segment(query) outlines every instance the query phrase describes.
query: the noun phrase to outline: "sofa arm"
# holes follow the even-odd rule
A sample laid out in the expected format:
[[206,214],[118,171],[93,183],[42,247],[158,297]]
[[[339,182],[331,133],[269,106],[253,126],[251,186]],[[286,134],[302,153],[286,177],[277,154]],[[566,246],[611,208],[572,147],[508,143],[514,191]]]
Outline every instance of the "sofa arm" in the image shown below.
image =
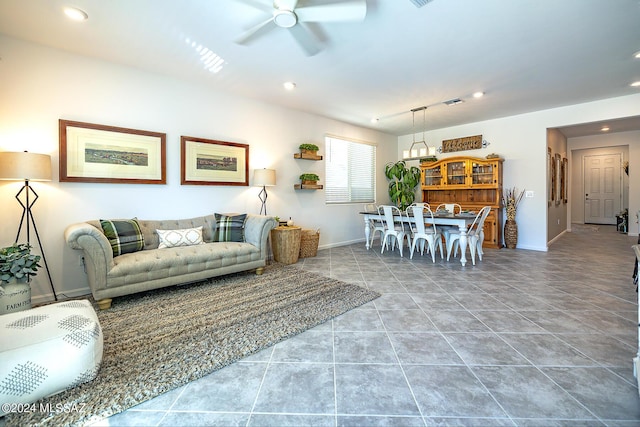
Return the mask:
[[90,286],[93,292],[97,289],[106,289],[107,277],[107,273],[115,266],[113,258],[113,251],[109,242],[103,232],[87,222],[74,224],[67,227],[64,234],[66,242],[72,249],[83,250],[84,254],[84,263]]
[[244,233],[246,242],[252,244],[260,249],[262,258],[266,259],[268,253],[267,248],[267,240],[271,230],[277,225],[275,219],[269,216],[248,214],[246,218]]

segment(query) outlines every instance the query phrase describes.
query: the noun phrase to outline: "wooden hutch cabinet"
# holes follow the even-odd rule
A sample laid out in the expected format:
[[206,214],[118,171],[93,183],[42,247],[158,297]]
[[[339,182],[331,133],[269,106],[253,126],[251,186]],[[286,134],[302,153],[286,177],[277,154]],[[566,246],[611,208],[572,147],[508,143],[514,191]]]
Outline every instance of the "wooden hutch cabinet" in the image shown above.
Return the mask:
[[478,212],[483,206],[491,206],[491,211],[485,222],[484,227],[485,238],[483,247],[500,248],[502,244],[502,219],[503,215],[502,194],[502,167],[503,159],[499,158],[486,159],[469,157],[450,157],[435,162],[421,163],[421,181],[422,201],[430,204],[434,210],[440,203],[459,203],[462,208]]

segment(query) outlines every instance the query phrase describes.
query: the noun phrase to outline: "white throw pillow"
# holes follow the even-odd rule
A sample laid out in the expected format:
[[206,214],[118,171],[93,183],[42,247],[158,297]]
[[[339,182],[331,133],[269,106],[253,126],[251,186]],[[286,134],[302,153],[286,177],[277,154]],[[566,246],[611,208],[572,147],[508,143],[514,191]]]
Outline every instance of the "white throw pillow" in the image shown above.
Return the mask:
[[199,225],[199,227],[187,229],[169,230],[156,230],[159,237],[159,248],[167,248],[183,246],[187,246],[203,244],[203,227]]

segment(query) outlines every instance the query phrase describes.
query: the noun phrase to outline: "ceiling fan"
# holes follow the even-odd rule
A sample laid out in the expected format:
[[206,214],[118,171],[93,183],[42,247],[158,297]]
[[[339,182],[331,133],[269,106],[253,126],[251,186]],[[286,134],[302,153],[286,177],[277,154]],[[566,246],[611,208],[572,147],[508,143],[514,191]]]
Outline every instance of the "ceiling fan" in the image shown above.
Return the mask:
[[300,1],[301,5],[298,7],[299,0],[276,0],[272,2],[267,0],[237,0],[243,3],[270,14],[270,18],[247,30],[235,42],[239,44],[248,44],[259,36],[279,27],[288,30],[308,56],[313,56],[320,51],[319,41],[302,23],[364,21],[367,9],[366,0],[348,0],[319,3],[315,5]]

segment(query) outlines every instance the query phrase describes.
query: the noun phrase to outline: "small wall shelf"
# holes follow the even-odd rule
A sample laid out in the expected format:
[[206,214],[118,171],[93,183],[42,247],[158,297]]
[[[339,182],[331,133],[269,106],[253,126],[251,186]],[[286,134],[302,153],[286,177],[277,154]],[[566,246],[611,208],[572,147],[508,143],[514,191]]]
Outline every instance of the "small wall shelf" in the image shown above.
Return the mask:
[[314,190],[323,189],[323,185],[319,184],[312,185],[310,184],[295,184],[294,187],[294,189],[299,190],[303,190],[305,189],[310,190]]
[[300,159],[313,160],[318,161],[323,159],[323,156],[319,155],[313,155],[306,153],[294,153],[294,158],[296,159]]

